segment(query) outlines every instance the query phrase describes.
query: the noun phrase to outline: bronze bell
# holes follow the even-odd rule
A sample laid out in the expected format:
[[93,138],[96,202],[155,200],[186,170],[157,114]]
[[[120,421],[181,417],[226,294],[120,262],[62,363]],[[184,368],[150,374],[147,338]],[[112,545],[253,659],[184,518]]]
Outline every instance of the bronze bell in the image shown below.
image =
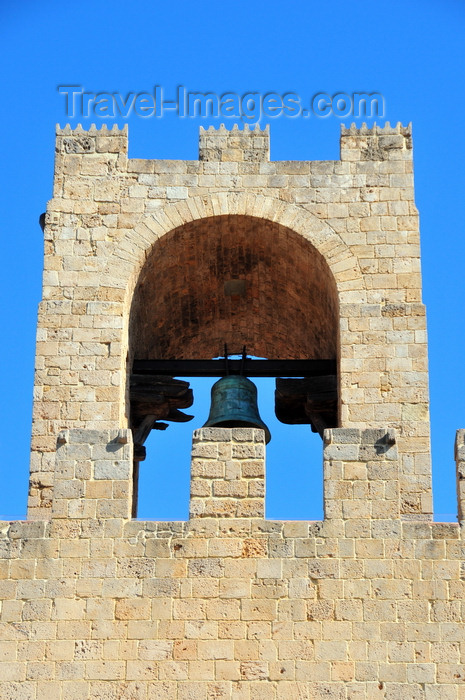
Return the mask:
[[272,439],[269,429],[261,419],[258,411],[257,398],[257,388],[249,379],[241,375],[229,375],[222,378],[213,385],[211,391],[211,405],[208,419],[203,427],[246,427],[263,429],[265,433],[265,442],[267,443]]

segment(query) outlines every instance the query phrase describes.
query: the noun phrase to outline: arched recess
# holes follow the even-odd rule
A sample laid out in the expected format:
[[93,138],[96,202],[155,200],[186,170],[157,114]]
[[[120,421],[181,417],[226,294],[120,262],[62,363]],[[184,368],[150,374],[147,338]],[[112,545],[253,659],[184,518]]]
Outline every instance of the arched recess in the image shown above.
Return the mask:
[[[114,251],[108,262],[101,282],[110,288],[125,286],[126,290],[123,316],[122,357],[122,380],[119,405],[121,422],[125,423],[129,415],[129,404],[128,379],[134,356],[135,345],[128,336],[134,337],[133,311],[135,290],[143,272],[144,267],[158,241],[171,232],[187,224],[217,216],[246,216],[273,222],[305,239],[324,259],[334,279],[339,304],[353,303],[355,294],[359,303],[366,302],[366,289],[358,260],[339,234],[325,221],[320,219],[304,207],[269,196],[247,192],[219,192],[209,194],[192,196],[185,200],[162,206],[154,212],[145,215],[133,229],[122,230],[122,236],[115,239]],[[133,332],[129,333],[129,324]]]
[[[353,302],[354,294],[361,303],[365,298],[364,280],[357,259],[338,233],[304,207],[266,196],[250,193],[213,193],[166,205],[141,219],[134,229],[124,231],[114,252],[115,264],[110,260],[105,274],[108,284],[120,285],[122,272],[126,279],[127,372],[122,374],[128,379],[134,359],[178,357],[205,358],[221,352],[228,323],[234,331],[233,347],[245,343],[250,354],[279,358],[339,358],[339,305]],[[129,392],[125,391],[123,411],[129,418]]]
[[325,259],[309,241],[289,228],[275,222],[253,216],[235,215],[219,215],[193,221],[173,229],[154,244],[141,272],[134,292],[130,316],[130,356],[134,359],[204,359],[222,355],[224,343],[230,348],[238,349],[245,345],[249,355],[278,359],[337,359],[339,329],[338,293],[334,277]]
[[[360,297],[359,301],[363,301],[365,295],[364,280],[357,259],[341,237],[326,221],[320,219],[304,207],[269,196],[252,193],[219,192],[208,195],[193,196],[186,200],[168,204],[141,218],[140,222],[133,229],[125,230],[121,238],[115,238],[116,245],[106,267],[103,281],[107,286],[126,287],[125,308],[129,309],[132,303],[135,287],[152,248],[161,237],[185,224],[214,216],[239,215],[254,217],[277,223],[303,237],[322,255],[333,275],[338,292],[339,302],[344,302],[346,293],[350,296],[356,289]],[[129,314],[125,318],[127,328]]]
[[[238,352],[245,345],[249,355],[278,360],[337,360],[339,347],[339,312],[338,291],[334,277],[325,259],[307,239],[282,224],[254,216],[236,215],[217,215],[185,223],[159,238],[152,248],[143,267],[133,294],[129,330],[131,365],[133,360],[185,360],[208,359],[222,355],[225,342],[230,351]],[[138,405],[133,402],[130,420],[136,436],[140,434],[141,418]],[[311,422],[303,418],[284,422]],[[337,419],[337,410],[335,401],[332,409]]]

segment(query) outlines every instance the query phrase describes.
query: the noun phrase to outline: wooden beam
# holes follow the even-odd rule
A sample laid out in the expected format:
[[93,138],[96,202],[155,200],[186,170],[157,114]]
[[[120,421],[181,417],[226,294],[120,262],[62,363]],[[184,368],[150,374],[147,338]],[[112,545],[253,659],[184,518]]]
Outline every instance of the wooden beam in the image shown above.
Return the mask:
[[130,379],[130,385],[131,395],[138,395],[147,391],[153,394],[158,394],[168,397],[179,397],[184,396],[189,389],[189,382],[169,377],[150,374],[146,374],[132,373]]
[[[228,360],[228,374],[240,374],[243,366],[243,376],[252,377],[315,377],[336,374],[336,359],[300,360],[288,360],[258,359],[246,358],[243,364],[241,359]],[[203,377],[222,377],[227,375],[225,358],[212,360],[135,360],[133,366],[133,373],[138,376],[149,375],[161,377],[166,376]]]

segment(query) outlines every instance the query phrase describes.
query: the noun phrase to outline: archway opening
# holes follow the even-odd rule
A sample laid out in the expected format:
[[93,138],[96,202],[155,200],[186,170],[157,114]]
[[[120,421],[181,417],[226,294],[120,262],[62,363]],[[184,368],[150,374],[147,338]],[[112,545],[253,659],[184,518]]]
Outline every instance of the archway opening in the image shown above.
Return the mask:
[[[339,327],[338,296],[334,278],[324,258],[305,237],[277,223],[251,216],[232,215],[210,217],[188,223],[166,234],[155,243],[146,260],[134,292],[130,320],[129,364],[142,360],[202,360],[222,355],[225,343],[235,353],[245,345],[248,355],[276,360],[336,360],[338,355]],[[204,415],[196,415],[191,430],[200,426]],[[267,455],[267,475],[271,467],[272,442]],[[134,409],[129,423],[134,427]],[[283,455],[277,461],[283,463]]]
[[336,357],[338,344],[338,313],[337,292],[334,279],[324,258],[304,237],[277,223],[253,217],[236,215],[212,217],[191,222],[168,233],[154,245],[141,273],[134,295],[131,313],[130,342],[131,353],[134,359],[171,359],[213,357],[222,354],[224,343],[233,348],[245,346],[250,354],[259,357],[294,359],[323,359]]

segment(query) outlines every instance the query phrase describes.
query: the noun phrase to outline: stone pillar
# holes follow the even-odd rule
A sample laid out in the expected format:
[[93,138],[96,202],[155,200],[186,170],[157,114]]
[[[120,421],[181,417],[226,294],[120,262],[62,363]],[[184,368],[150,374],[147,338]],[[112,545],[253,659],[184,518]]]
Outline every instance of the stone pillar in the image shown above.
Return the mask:
[[59,433],[52,502],[52,518],[83,519],[121,518],[131,519],[133,482],[132,477],[132,436],[130,430],[110,430],[104,431],[73,429]]
[[339,519],[346,521],[356,519],[399,519],[400,511],[399,466],[395,431],[391,429],[350,429],[338,428],[325,430],[324,437],[324,512],[326,520]]
[[456,433],[455,450],[456,472],[457,497],[458,499],[458,518],[459,522],[464,521],[465,517],[465,429],[459,429]]
[[263,430],[248,428],[202,428],[194,432],[192,453],[191,474],[190,518],[209,517],[247,518],[251,517],[264,518],[265,470],[265,442]]

